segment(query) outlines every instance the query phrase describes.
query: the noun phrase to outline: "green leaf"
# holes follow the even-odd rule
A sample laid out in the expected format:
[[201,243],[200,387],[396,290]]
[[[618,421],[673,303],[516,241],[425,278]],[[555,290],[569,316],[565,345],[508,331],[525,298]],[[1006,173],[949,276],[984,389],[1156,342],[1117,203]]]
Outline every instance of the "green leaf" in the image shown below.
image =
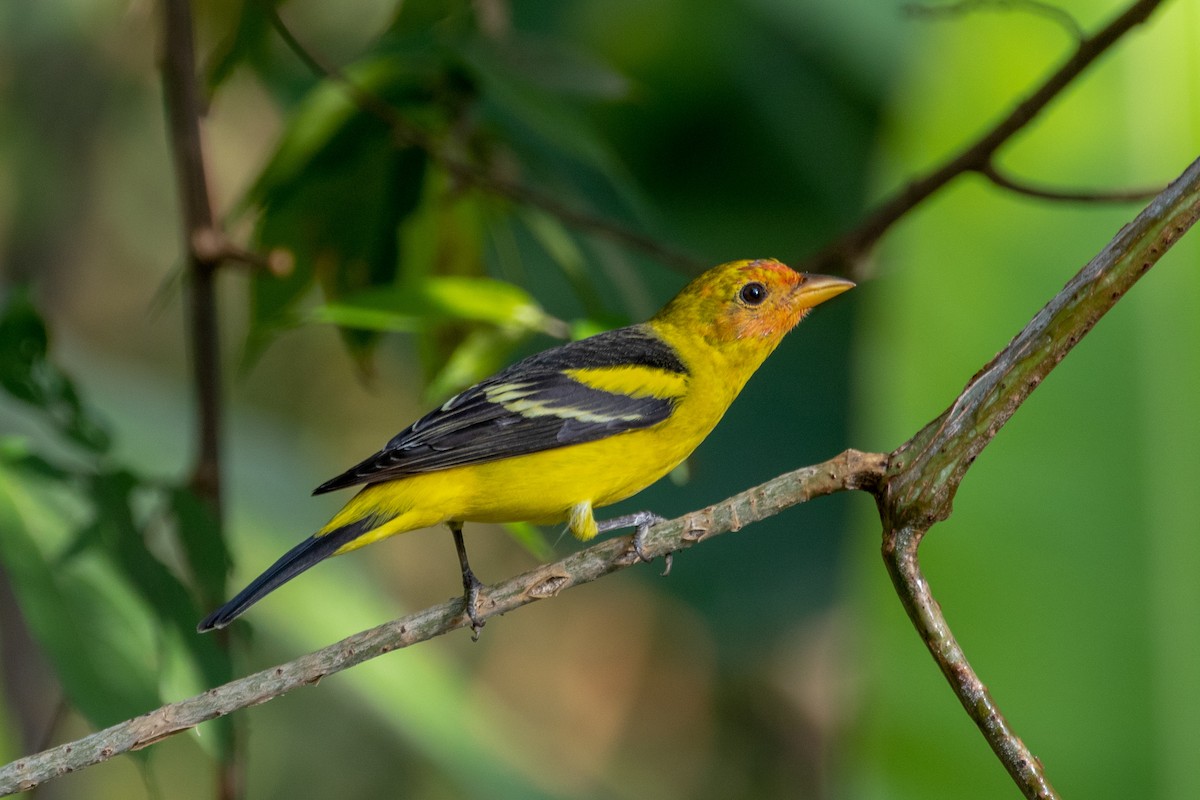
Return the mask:
[[440,314],[447,318],[490,323],[499,326],[531,331],[549,331],[562,324],[546,313],[529,293],[516,285],[495,279],[478,277],[443,276],[430,278],[423,282],[419,294],[433,314]]
[[504,523],[503,526],[508,534],[532,555],[542,561],[550,560],[553,550],[544,533],[541,529],[527,522]]
[[586,263],[584,256],[574,237],[559,220],[542,211],[532,208],[526,208],[519,215],[520,220],[567,278],[589,316],[603,316],[607,313]]
[[[460,54],[481,90],[481,111],[489,122],[499,126],[505,139],[514,145],[526,144],[549,149],[535,158],[534,163],[545,163],[549,154],[564,156],[595,169],[598,174],[613,176],[623,174],[624,170],[614,152],[580,110],[566,103],[559,93],[547,90],[530,79],[528,73],[511,69],[511,59],[507,62],[494,57],[495,49],[477,38],[461,46]],[[529,151],[532,157],[538,152],[534,149]]]
[[604,317],[599,319],[593,318],[584,318],[573,320],[570,324],[570,340],[580,340],[618,327],[627,323],[611,317]]
[[479,94],[476,111],[480,124],[516,153],[528,173],[524,179],[552,186],[559,200],[573,207],[598,207],[627,216],[640,214],[643,205],[635,184],[621,160],[576,99],[583,93],[576,92],[576,98],[569,97],[559,81],[546,75],[532,76],[535,71],[522,65],[525,55],[498,56],[494,44],[477,37],[461,44],[458,51]]
[[480,36],[472,37],[463,49],[469,60],[478,70],[491,74],[502,74],[512,79],[554,94],[612,101],[623,99],[629,94],[630,82],[617,71],[594,56],[564,41],[514,31],[502,39]]
[[314,310],[312,320],[379,331],[421,331],[436,323],[451,321],[477,322],[523,331],[565,333],[565,324],[545,312],[530,294],[518,286],[492,278],[449,276],[431,276],[408,288],[396,287],[360,293],[342,303],[326,305]]
[[232,562],[219,520],[214,515],[208,505],[203,502],[187,487],[179,486],[167,488],[167,497],[174,519],[177,533],[191,572],[197,585],[202,603],[206,607],[221,601],[226,593],[227,576]]
[[439,166],[431,166],[427,173],[424,193],[418,208],[401,226],[401,253],[402,283],[413,284],[432,275],[482,276],[485,272],[483,244],[486,228],[484,218],[487,199],[479,190],[464,190],[460,182]]
[[36,501],[21,489],[23,483],[7,469],[0,469],[0,559],[16,593],[26,623],[50,660],[69,699],[96,727],[107,725],[158,706],[153,667],[142,654],[146,649],[119,614],[115,613],[107,595],[50,562],[38,546],[30,527]]
[[207,89],[211,93],[220,87],[233,73],[237,67],[245,63],[260,66],[267,62],[270,41],[273,34],[270,18],[271,8],[275,3],[271,0],[244,0],[241,4],[234,32],[218,45],[211,59],[206,78]]
[[465,336],[431,378],[425,392],[426,401],[432,403],[443,399],[473,384],[497,371],[507,363],[516,347],[526,337],[519,332],[505,329],[489,328],[477,328]]
[[[251,363],[280,328],[294,322],[294,306],[317,285],[331,301],[356,291],[393,284],[398,270],[398,239],[401,222],[416,210],[420,202],[428,158],[420,148],[398,145],[395,133],[386,121],[353,103],[344,85],[328,80],[317,87],[293,117],[275,153],[246,198],[262,208],[256,237],[261,250],[282,249],[292,253],[293,271],[283,279],[262,271],[254,276],[252,295],[252,326],[247,342],[246,361]],[[398,108],[429,100],[422,75],[413,73],[400,58],[381,56],[347,69],[348,78],[375,97]],[[376,337],[359,331],[347,334],[348,344],[360,355],[368,352]]]
[[98,453],[106,451],[110,444],[108,433],[83,405],[71,381],[49,358],[49,336],[43,321],[31,301],[25,286],[13,290],[0,313],[0,341],[5,344],[0,350],[0,386],[15,398],[33,406],[43,412],[57,431],[83,448]]
[[14,436],[0,437],[0,461],[10,465],[15,472],[22,473],[35,478],[59,480],[65,480],[71,476],[70,472],[50,462],[30,449],[28,441],[23,438]]
[[68,567],[75,560],[83,554],[93,550],[102,550],[104,542],[102,527],[94,520],[92,523],[81,526],[74,534],[66,548],[59,555],[57,561],[59,567]]
[[0,316],[0,341],[4,342],[4,347],[0,349],[0,385],[15,398],[42,408],[46,410],[50,402],[45,384],[47,378],[40,374],[45,365],[48,349],[48,334],[44,324],[30,301],[26,287],[14,288]]
[[197,667],[211,686],[229,680],[232,670],[228,654],[218,647],[216,638],[194,636],[194,627],[202,612],[182,582],[147,548],[144,535],[134,516],[131,504],[132,494],[138,486],[137,478],[123,469],[94,475],[89,489],[96,512],[94,525],[98,526],[105,552],[115,568],[142,598],[146,606],[165,627],[179,632]]
[[398,9],[396,17],[389,31],[390,37],[410,37],[428,40],[432,31],[443,37],[471,29],[474,21],[470,0],[407,0],[397,5]]

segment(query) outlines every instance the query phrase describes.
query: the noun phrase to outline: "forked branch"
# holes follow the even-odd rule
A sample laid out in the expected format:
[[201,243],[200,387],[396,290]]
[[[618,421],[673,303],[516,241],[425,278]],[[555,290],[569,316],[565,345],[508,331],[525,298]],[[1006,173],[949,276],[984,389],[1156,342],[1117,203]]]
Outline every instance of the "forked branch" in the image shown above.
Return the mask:
[[1010,727],[982,681],[977,676],[954,637],[919,566],[918,548],[929,527],[949,516],[955,492],[975,459],[1053,368],[1200,217],[1200,159],[1164,191],[1069,282],[997,356],[972,378],[952,405],[891,455],[880,506],[884,525],[883,557],[907,612],[954,691],[1014,780],[1029,798],[1057,798],[1038,761]]

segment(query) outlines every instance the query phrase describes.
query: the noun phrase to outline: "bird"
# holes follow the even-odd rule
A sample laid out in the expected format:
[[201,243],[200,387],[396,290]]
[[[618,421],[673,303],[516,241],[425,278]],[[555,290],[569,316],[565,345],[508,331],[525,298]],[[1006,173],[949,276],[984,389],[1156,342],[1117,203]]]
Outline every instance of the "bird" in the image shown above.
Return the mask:
[[451,397],[396,435],[378,452],[316,488],[314,494],[363,486],[325,526],[284,554],[237,595],[198,623],[200,633],[225,627],[270,592],[330,556],[341,555],[394,535],[445,524],[453,536],[463,580],[465,613],[477,638],[484,622],[478,609],[482,585],[469,566],[462,530],[464,522],[562,524],[579,540],[587,541],[604,531],[634,527],[633,548],[644,561],[643,536],[661,518],[647,510],[597,522],[593,511],[633,496],[681,464],[715,427],[744,386],[784,337],[817,305],[854,287],[852,280],[799,272],[772,258],[727,262],[697,275],[649,321],[596,334],[531,355]]

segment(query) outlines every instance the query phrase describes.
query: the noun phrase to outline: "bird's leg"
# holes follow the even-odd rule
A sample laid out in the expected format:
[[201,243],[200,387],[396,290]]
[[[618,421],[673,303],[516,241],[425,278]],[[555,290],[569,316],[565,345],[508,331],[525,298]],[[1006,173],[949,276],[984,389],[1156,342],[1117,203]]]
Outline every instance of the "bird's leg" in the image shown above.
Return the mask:
[[[611,519],[597,522],[597,532],[604,532],[622,528],[634,527],[633,547],[640,560],[648,562],[652,559],[646,555],[644,548],[645,535],[651,527],[665,521],[665,518],[648,511],[641,511]],[[661,575],[666,576],[671,570],[673,556],[670,552],[664,558],[665,568]]]
[[459,558],[463,582],[465,607],[466,613],[471,622],[472,634],[472,640],[477,641],[486,621],[479,617],[477,608],[479,601],[480,591],[484,586],[473,573],[470,567],[462,534],[462,522],[452,521],[447,523],[452,533]]

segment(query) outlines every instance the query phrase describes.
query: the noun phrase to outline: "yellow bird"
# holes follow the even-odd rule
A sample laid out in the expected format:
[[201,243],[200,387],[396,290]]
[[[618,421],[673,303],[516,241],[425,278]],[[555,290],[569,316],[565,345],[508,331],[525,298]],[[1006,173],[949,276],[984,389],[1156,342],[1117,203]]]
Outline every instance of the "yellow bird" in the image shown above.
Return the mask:
[[592,510],[626,499],[663,477],[690,455],[716,425],[751,376],[784,337],[813,307],[855,286],[842,278],[798,273],[776,260],[733,261],[701,273],[649,321],[571,342],[528,357],[460,393],[400,432],[379,452],[317,488],[313,494],[366,484],[326,526],[288,552],[230,601],[199,623],[199,632],[224,627],[268,593],[320,561],[400,533],[447,523],[454,537],[462,571],[466,612],[476,633],[483,623],[477,612],[480,583],[470,570],[461,531],[464,522],[496,523],[522,521],[544,524],[564,522],[575,537],[585,541],[604,531],[636,526],[634,546],[642,557],[642,536],[659,517],[645,511],[597,523]]

